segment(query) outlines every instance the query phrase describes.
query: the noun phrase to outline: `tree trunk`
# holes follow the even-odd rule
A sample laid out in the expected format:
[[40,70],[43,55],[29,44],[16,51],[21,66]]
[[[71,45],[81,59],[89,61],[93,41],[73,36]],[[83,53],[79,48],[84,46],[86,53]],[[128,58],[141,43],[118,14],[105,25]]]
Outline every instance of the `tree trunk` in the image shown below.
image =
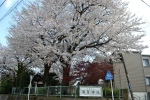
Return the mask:
[[70,76],[69,71],[70,73],[70,67],[63,67],[63,76],[62,85],[65,86],[69,86],[69,82],[71,81],[70,78],[71,80]]
[[14,77],[13,75],[14,81],[14,83],[13,84],[15,88],[16,86],[17,81],[16,83],[17,78],[16,80],[17,76],[16,78],[15,73],[14,71],[13,73]]
[[47,80],[47,76],[49,73],[49,69],[50,71],[51,66],[47,64],[44,64],[44,69],[43,82],[43,86],[45,86]]

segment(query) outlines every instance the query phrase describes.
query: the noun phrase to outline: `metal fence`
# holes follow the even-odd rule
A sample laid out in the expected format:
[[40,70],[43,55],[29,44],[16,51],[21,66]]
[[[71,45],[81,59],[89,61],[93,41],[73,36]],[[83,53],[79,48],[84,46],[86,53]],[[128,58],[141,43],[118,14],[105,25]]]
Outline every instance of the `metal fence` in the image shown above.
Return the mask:
[[[29,95],[33,95],[38,96],[38,95],[47,96],[47,97],[50,96],[59,96],[61,99],[61,96],[68,96],[72,97],[71,96],[76,98],[78,96],[77,94],[78,90],[77,86],[51,86],[47,87],[31,87],[30,89],[30,93]],[[18,94],[19,95],[28,95],[28,94],[29,92],[29,88],[27,87],[21,88],[17,88],[13,87],[12,89],[12,93],[10,94],[14,95]]]
[[[79,86],[50,86],[48,87],[32,87],[31,86],[30,91],[29,93],[29,88],[27,87],[21,88],[17,88],[13,87],[12,89],[12,93],[10,94],[15,95],[33,95],[38,96],[38,95],[50,97],[48,96],[56,96],[61,98],[63,96],[72,97],[76,98],[79,97],[79,91],[80,91],[78,87]],[[119,89],[114,89],[114,97],[117,98],[122,98],[123,96],[123,89],[121,89],[117,88]],[[110,88],[104,88],[103,90],[103,94],[102,98],[105,97],[109,97],[107,98],[111,97],[111,92]]]
[[[115,98],[123,98],[123,89],[119,88],[115,88],[114,90],[113,88],[113,94]],[[112,97],[111,89],[109,88],[104,88],[103,91],[103,97],[107,97],[108,98]]]

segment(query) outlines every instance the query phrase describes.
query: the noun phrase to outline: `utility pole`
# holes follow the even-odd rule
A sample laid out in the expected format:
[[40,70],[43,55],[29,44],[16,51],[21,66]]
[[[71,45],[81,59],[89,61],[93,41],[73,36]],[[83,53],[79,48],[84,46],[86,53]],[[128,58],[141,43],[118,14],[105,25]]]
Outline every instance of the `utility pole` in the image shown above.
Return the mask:
[[132,100],[134,100],[133,92],[131,86],[129,77],[126,67],[124,60],[123,54],[121,52],[121,55],[122,59],[120,60],[122,60],[125,71],[126,76],[129,88],[131,95]]

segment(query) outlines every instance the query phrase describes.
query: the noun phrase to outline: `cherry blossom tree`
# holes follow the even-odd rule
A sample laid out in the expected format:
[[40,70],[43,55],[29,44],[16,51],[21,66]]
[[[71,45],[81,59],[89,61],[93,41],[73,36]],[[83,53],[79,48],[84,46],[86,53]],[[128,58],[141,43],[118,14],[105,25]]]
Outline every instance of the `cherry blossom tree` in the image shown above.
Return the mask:
[[[127,3],[120,0],[37,0],[36,2],[31,2],[20,12],[16,11],[13,18],[15,23],[10,27],[9,32],[10,33],[8,37],[10,45],[14,46],[19,47],[18,49],[24,54],[28,54],[33,55],[30,57],[37,58],[34,62],[42,64],[38,62],[42,62],[43,66],[44,66],[45,72],[49,70],[52,64],[58,61],[61,62],[61,65],[63,68],[71,66],[73,61],[79,59],[77,58],[82,58],[86,55],[92,55],[100,59],[96,61],[110,60],[114,61],[118,58],[117,54],[121,52],[130,51],[134,49],[142,51],[146,46],[141,45],[142,42],[141,39],[144,35],[143,31],[141,29],[140,25],[144,24],[142,18],[138,18],[136,15],[131,13],[127,8]],[[69,76],[69,69],[67,74]]]
[[[21,64],[23,64],[23,67],[30,68],[40,68],[41,71],[44,71],[43,82],[45,84],[47,77],[48,74],[52,64],[57,61],[55,56],[51,53],[46,53],[42,50],[47,49],[45,48],[42,49],[36,48],[36,42],[26,38],[24,39],[25,36],[21,37],[16,35],[15,37],[12,36],[8,36],[7,39],[9,44],[8,44],[11,49],[12,53],[15,56],[11,56],[18,61],[18,67]],[[29,41],[32,45],[28,45]],[[51,61],[49,60],[53,60],[53,62]],[[41,38],[42,37],[38,38],[41,39]],[[48,58],[51,57],[51,59]],[[43,45],[45,45],[44,43]]]
[[0,43],[0,73],[1,79],[7,77],[12,77],[10,78],[14,79],[15,82],[16,76],[16,71],[14,71],[18,68],[15,66],[14,67],[15,63],[14,65],[15,61],[15,60],[10,58],[9,53],[9,51],[7,47],[6,46],[2,46]]
[[29,69],[33,67],[30,66],[33,61],[32,57],[31,59],[29,55],[25,55],[20,53],[19,50],[15,50],[14,46],[13,48],[12,48],[8,46],[8,47],[0,45],[0,72],[3,78],[4,77],[9,77],[13,78],[14,84],[14,86],[19,75],[18,74],[19,67],[26,68],[27,70],[27,68]]
[[9,59],[9,55],[8,48],[6,46],[2,46],[0,43],[0,73],[6,76],[8,76],[12,73],[10,72],[14,72],[16,68],[12,66],[14,65],[12,63],[15,61],[13,59]]

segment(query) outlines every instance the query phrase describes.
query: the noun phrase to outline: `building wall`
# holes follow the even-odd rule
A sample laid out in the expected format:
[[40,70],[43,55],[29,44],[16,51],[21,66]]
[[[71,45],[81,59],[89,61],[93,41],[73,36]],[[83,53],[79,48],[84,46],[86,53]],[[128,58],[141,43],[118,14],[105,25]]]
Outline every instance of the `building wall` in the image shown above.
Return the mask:
[[[135,53],[126,53],[123,55],[125,62],[127,70],[129,75],[129,80],[130,78],[131,85],[133,92],[145,92],[147,91],[146,88],[145,76],[144,73],[142,59],[141,54],[137,52],[133,52]],[[127,80],[126,77],[123,64],[122,62],[117,62],[119,63],[114,63],[114,72],[115,70],[114,78],[115,86],[117,87],[128,88]]]
[[[143,66],[145,75],[145,77],[150,77],[150,66]],[[148,59],[150,65],[150,55],[142,55],[142,59]],[[150,92],[150,85],[147,85],[147,92]]]
[[123,89],[128,88],[127,80],[126,77],[124,69],[123,64],[119,62],[120,63],[115,63],[114,66],[114,79],[115,87],[116,87],[125,88]]

